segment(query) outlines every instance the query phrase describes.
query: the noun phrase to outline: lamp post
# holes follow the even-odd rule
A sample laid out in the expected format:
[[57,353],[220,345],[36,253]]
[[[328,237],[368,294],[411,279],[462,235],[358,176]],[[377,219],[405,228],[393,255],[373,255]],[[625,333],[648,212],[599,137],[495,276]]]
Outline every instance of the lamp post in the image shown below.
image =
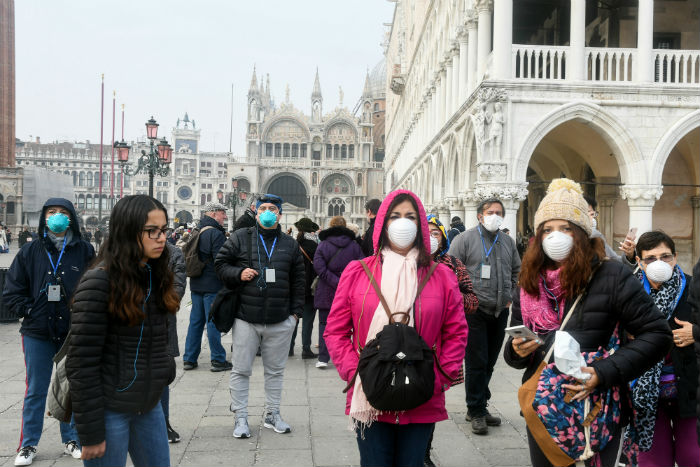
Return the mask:
[[238,180],[234,179],[232,181],[232,188],[231,192],[227,195],[225,201],[222,191],[217,192],[217,196],[219,200],[219,202],[227,206],[231,207],[233,211],[233,215],[232,222],[235,222],[237,218],[236,215],[236,207],[245,204],[249,196],[250,195],[255,195],[244,190],[239,189],[238,184]]
[[152,117],[146,122],[147,136],[150,141],[150,153],[142,149],[137,166],[134,170],[129,163],[129,151],[131,148],[123,141],[114,144],[118,154],[119,161],[123,174],[133,176],[143,171],[147,171],[149,176],[149,196],[153,197],[153,182],[155,174],[165,178],[169,173],[169,165],[172,161],[173,148],[170,146],[165,138],[161,139],[156,145],[158,124]]

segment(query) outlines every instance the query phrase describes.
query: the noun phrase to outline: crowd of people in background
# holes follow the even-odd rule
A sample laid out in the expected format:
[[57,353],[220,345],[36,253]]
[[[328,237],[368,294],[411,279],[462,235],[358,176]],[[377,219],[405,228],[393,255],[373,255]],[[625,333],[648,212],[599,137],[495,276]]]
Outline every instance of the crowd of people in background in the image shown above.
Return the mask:
[[[264,374],[264,427],[282,435],[295,429],[282,415],[284,377],[288,359],[295,355],[297,332],[301,326],[301,357],[323,372],[332,364],[347,385],[347,412],[356,435],[361,465],[432,466],[431,449],[436,422],[447,419],[444,391],[464,382],[466,418],[473,434],[484,436],[503,420],[489,408],[493,370],[502,353],[507,364],[523,371],[523,387],[550,371],[555,340],[575,342],[585,362],[575,373],[558,372],[550,378],[570,406],[569,417],[583,416],[593,428],[604,415],[607,426],[596,433],[548,429],[548,424],[564,403],[552,395],[535,393],[548,414],[533,417],[521,399],[532,466],[557,465],[550,444],[569,454],[582,443],[586,453],[573,461],[606,466],[700,466],[698,438],[698,367],[693,344],[700,350],[700,260],[692,277],[680,268],[674,240],[661,231],[646,232],[637,238],[635,228],[613,249],[599,230],[596,201],[569,179],[554,180],[535,214],[533,230],[512,237],[502,223],[508,214],[499,198],[485,199],[478,205],[476,225],[468,229],[457,215],[446,225],[425,210],[418,196],[402,189],[364,204],[368,227],[364,233],[342,216],[332,217],[324,228],[305,216],[290,226],[280,226],[285,200],[272,193],[255,199],[227,232],[227,206],[208,202],[196,224],[171,227],[164,205],[145,195],[126,196],[113,207],[108,229],[81,229],[72,202],[55,197],[46,201],[36,231],[24,226],[17,235],[19,250],[9,271],[2,297],[19,318],[27,381],[16,466],[33,463],[41,435],[54,355],[66,344],[73,418],[59,424],[64,452],[89,466],[124,465],[129,454],[135,466],[170,465],[168,444],[181,441],[170,420],[169,390],[180,354],[176,316],[189,282],[191,303],[181,364],[188,373],[198,369],[202,338],[206,328],[211,372],[229,371],[230,407],[234,439],[250,438],[250,381],[256,356],[260,356]],[[378,410],[367,378],[372,344],[395,323],[413,327],[435,361],[433,392],[419,404],[396,410]],[[213,306],[225,306],[233,316],[231,353],[221,345],[221,333],[209,315]],[[0,251],[8,252],[12,234],[0,225]],[[587,400],[599,401],[594,413],[575,404]],[[311,340],[318,314],[318,342]]]

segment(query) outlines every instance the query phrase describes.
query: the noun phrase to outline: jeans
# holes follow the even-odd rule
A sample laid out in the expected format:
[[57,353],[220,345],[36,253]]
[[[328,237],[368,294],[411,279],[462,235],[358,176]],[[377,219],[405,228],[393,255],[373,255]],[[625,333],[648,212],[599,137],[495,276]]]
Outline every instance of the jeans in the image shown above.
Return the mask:
[[125,466],[128,452],[135,467],[170,467],[170,460],[168,440],[164,416],[159,403],[149,412],[142,414],[116,412],[104,409],[106,451],[103,457],[83,461],[84,467],[102,467]]
[[[26,389],[22,411],[22,421],[19,448],[27,446],[37,446],[42,435],[47,394],[54,365],[53,358],[61,347],[51,340],[45,340],[23,335],[22,340],[26,374]],[[63,444],[71,441],[79,442],[73,419],[70,424],[61,422],[59,426]]]
[[469,331],[469,336],[465,358],[465,379],[466,401],[468,412],[471,417],[479,417],[487,415],[487,404],[491,396],[489,385],[493,370],[499,356],[505,334],[505,329],[508,317],[508,309],[502,310],[498,317],[485,313],[479,309],[475,313],[466,315]]
[[645,467],[670,466],[677,465],[681,467],[700,467],[700,449],[696,429],[697,417],[680,418],[677,401],[660,399],[657,411],[657,416],[654,429],[654,435],[650,451],[640,451],[638,455],[638,467]]
[[232,346],[232,367],[229,386],[232,402],[229,410],[236,413],[236,418],[247,417],[248,413],[249,379],[252,373],[252,367],[258,347],[260,346],[264,370],[265,406],[266,411],[279,411],[282,393],[284,371],[288,357],[289,344],[296,321],[293,315],[281,322],[273,324],[259,324],[249,323],[240,319],[236,319],[233,327]]
[[[316,312],[316,310],[313,305],[313,298],[309,301],[305,302],[302,317],[302,350],[311,350],[311,338]],[[297,321],[291,339],[290,350],[293,350],[295,343],[298,325]]]
[[324,334],[330,310],[328,309],[319,309],[319,334],[318,341],[319,345],[318,360],[321,362],[328,363],[330,360],[330,356],[323,335]]
[[201,350],[201,343],[202,335],[205,323],[207,327],[207,335],[209,344],[211,361],[226,362],[226,353],[221,343],[221,335],[212,321],[208,321],[208,313],[217,294],[212,293],[200,294],[195,292],[191,292],[192,305],[190,315],[190,320],[186,338],[185,349],[183,356],[183,361],[196,363]]
[[[621,432],[619,429],[613,436],[604,449],[599,453],[600,461],[600,465],[604,467],[612,467],[617,465],[618,455],[621,439]],[[529,429],[526,428],[531,462],[533,467],[552,467],[552,465],[542,451],[532,435]],[[590,467],[594,466],[596,457],[594,457],[585,462],[586,467]],[[665,467],[671,467],[670,465]]]
[[401,425],[375,421],[368,427],[364,428],[364,440],[359,429],[357,429],[357,440],[360,456],[360,466],[365,467],[384,467],[388,466],[403,467],[422,467],[429,439],[434,429],[435,423],[416,423]]
[[169,386],[165,386],[163,390],[163,392],[161,396],[160,402],[163,413],[166,420],[169,418]]

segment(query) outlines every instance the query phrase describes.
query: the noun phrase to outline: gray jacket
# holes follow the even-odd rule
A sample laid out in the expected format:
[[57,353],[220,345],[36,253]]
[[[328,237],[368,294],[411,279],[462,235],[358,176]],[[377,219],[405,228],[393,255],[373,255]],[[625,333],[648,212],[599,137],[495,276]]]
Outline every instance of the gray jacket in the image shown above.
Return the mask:
[[[486,262],[486,253],[491,247],[496,236],[479,225],[456,236],[452,242],[449,250],[449,254],[461,260],[465,265],[473,282],[473,289],[479,300],[479,310],[488,314],[498,316],[512,301],[512,295],[517,284],[521,263],[514,240],[508,235],[499,231],[498,238]],[[490,264],[490,279],[482,279],[482,263]],[[480,229],[483,235],[483,243],[480,233]]]
[[[184,296],[187,284],[186,268],[183,254],[179,247],[166,242],[170,257],[169,260],[169,265],[174,274],[174,288],[180,300]],[[168,314],[168,354],[175,357],[180,355],[178,343],[177,326],[177,320],[176,315]]]

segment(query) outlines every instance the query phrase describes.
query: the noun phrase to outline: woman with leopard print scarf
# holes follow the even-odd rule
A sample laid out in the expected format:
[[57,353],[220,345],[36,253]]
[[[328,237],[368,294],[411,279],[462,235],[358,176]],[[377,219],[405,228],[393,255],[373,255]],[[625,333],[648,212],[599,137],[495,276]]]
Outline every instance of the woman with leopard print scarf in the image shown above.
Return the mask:
[[700,448],[696,434],[696,396],[698,381],[698,368],[693,349],[693,326],[698,326],[691,323],[691,308],[687,301],[691,278],[685,274],[677,264],[674,240],[661,231],[651,231],[643,234],[639,239],[636,248],[639,267],[635,274],[671,326],[674,337],[674,345],[668,355],[630,385],[634,409],[633,422],[627,430],[625,443],[629,464],[641,467],[667,466],[700,467]]

